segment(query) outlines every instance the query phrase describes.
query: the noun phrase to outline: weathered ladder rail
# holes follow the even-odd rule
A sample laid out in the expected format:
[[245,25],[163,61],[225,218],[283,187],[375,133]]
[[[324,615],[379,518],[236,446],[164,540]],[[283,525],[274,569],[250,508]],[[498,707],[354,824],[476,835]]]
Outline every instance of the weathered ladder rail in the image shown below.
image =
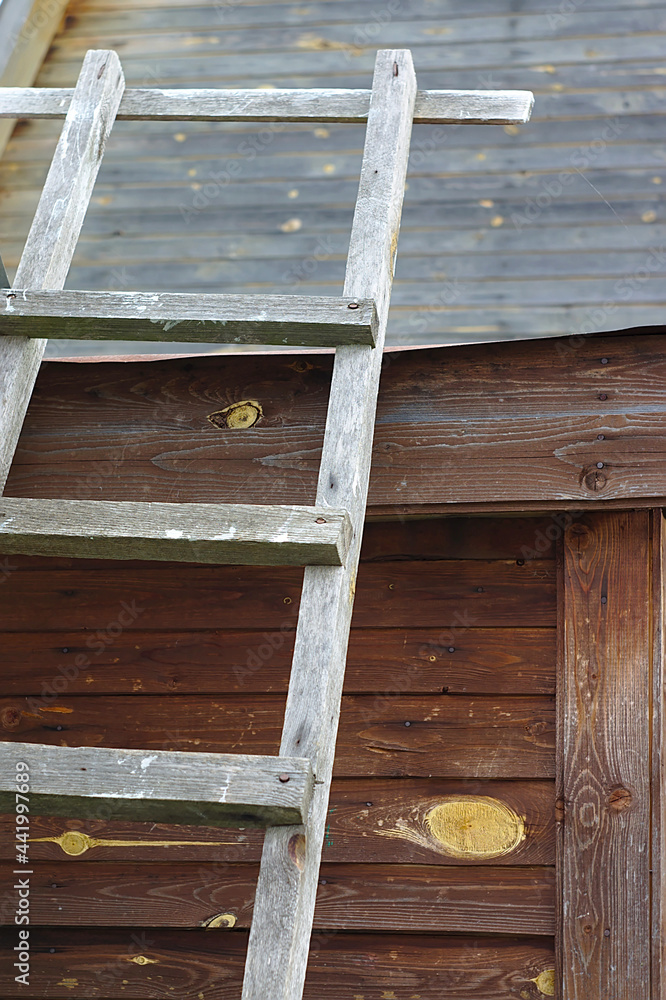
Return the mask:
[[312,760],[317,782],[307,820],[302,828],[269,828],[265,837],[247,954],[242,1000],[300,1000],[304,984],[329,796],[356,577],[367,497],[376,406],[407,169],[417,80],[409,51],[383,51],[377,55],[358,194],[352,228],[344,286],[345,294],[375,298],[379,322],[376,348],[346,347],[336,350],[316,501],[346,507],[355,533],[346,567],[339,568],[306,567],[280,751],[281,755],[296,747]]
[[[217,341],[335,344],[336,352],[315,507],[248,507],[240,505],[108,504],[98,501],[34,501],[0,497],[0,547],[11,552],[129,557],[259,563],[306,565],[279,757],[274,758],[100,749],[82,749],[16,744],[0,747],[0,766],[17,752],[33,762],[31,808],[68,815],[93,816],[97,803],[112,795],[123,818],[267,825],[243,985],[242,1000],[300,1000],[303,990],[335,748],[347,647],[367,497],[376,405],[413,123],[508,123],[528,121],[534,98],[527,92],[419,91],[409,50],[378,51],[372,91],[125,91],[120,63],[114,52],[88,52],[75,90],[0,90],[0,117],[65,117],[65,124],[12,290],[4,284],[5,308],[0,313],[0,488],[4,484],[45,346],[35,335],[89,336],[93,321],[112,338],[150,337],[165,339],[164,324],[178,323],[178,338]],[[223,121],[324,121],[367,122],[363,159],[342,298],[207,296],[94,293],[62,291],[110,128],[115,118]],[[11,766],[0,767],[0,799],[14,788]]]

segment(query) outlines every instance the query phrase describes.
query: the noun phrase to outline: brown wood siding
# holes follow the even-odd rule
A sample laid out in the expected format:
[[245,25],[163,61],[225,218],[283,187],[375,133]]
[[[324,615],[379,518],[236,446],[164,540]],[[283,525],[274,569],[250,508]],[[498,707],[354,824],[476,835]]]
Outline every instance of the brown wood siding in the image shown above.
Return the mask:
[[[605,337],[386,353],[379,399],[369,499],[369,514],[397,515],[417,504],[425,512],[467,502],[471,507],[557,503],[639,502],[663,497],[666,429],[666,338],[661,334]],[[313,503],[333,360],[330,353],[171,359],[157,362],[90,364],[46,363],[41,369],[6,488],[7,495],[51,498],[256,503]],[[221,427],[207,418],[245,400],[256,400],[263,414],[252,427],[238,429],[229,415]],[[536,559],[550,540],[542,533],[525,540],[523,558]],[[423,527],[420,541],[412,528],[410,536],[423,552],[429,530]],[[557,534],[561,530],[554,521],[547,531]]]
[[[508,937],[481,939],[464,935],[457,936],[389,934],[385,935],[330,933],[314,936],[304,1000],[338,1000],[362,995],[370,1000],[397,1000],[417,994],[421,1000],[442,1000],[442,995],[461,1000],[479,1000],[480,996],[503,1000],[524,994],[530,1000],[544,1000],[538,983],[549,986],[541,971],[553,966],[553,951],[550,937]],[[52,1000],[148,1000],[170,996],[191,1000],[239,1000],[248,934],[197,930],[193,931],[150,929],[89,931],[84,938],[79,929],[46,929],[40,933],[40,967],[29,990],[7,995],[7,1000],[36,997]],[[2,947],[0,969],[7,968],[15,933],[0,932]]]
[[[369,524],[358,583],[347,681],[305,997],[549,996],[555,926],[554,774],[555,572],[552,545],[527,561],[519,554],[549,519]],[[0,625],[7,650],[0,708],[1,738],[71,744],[276,752],[297,605],[298,572],[18,558],[3,589]],[[31,830],[33,940],[37,951],[30,986],[15,996],[9,966],[0,964],[4,996],[149,1000],[174,993],[184,1000],[226,1000],[238,995],[262,832],[35,817]],[[481,819],[464,847],[444,812],[454,802],[492,810],[500,833],[489,848]],[[4,817],[0,872],[10,878],[12,817]],[[140,611],[130,626],[117,633],[120,604]]]

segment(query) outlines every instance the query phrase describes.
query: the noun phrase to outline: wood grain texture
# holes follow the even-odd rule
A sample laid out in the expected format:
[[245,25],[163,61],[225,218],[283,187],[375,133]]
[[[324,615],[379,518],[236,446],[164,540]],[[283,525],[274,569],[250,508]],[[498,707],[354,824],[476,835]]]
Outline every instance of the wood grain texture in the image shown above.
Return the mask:
[[[397,45],[407,34],[412,35],[415,44],[427,42],[437,38],[445,55],[448,48],[460,42],[492,38],[516,42],[548,37],[555,39],[574,37],[586,29],[591,33],[600,28],[600,20],[586,6],[575,19],[570,16],[557,21],[530,7],[530,17],[511,18],[509,8],[487,12],[493,19],[492,32],[482,18],[444,12],[437,4],[411,3],[393,12],[394,16],[384,26],[384,38]],[[134,38],[117,10],[105,12],[107,19],[89,12],[78,19],[73,33],[68,31],[66,41],[57,46],[51,58],[54,62],[69,61],[83,51],[96,30],[115,34],[128,57],[142,54],[141,43],[152,53],[179,55],[185,51],[178,28],[186,28],[200,44],[196,51],[233,51],[229,38],[206,35],[220,25],[212,6],[196,6],[191,22],[187,21],[182,10],[173,12],[170,32],[165,31],[154,10],[136,11],[136,34]],[[264,8],[266,21],[261,25],[243,17],[233,18],[234,27],[246,29],[237,32],[238,51],[303,50],[315,53],[322,44],[315,36],[294,38],[298,18],[280,3],[275,11]],[[357,12],[344,2],[332,4],[314,4],[308,13],[313,22],[321,24],[330,45],[349,43]],[[616,6],[612,26],[614,30],[638,31],[658,28],[664,22],[655,8],[622,10]],[[448,30],[444,33],[432,31],[442,18]],[[327,13],[329,7],[341,8]],[[284,11],[284,23],[278,20]]]
[[428,561],[446,559],[526,559],[526,547],[530,546],[538,551],[539,559],[555,559],[556,550],[553,537],[558,522],[551,517],[448,517],[405,517],[384,521],[374,520],[366,522],[361,551],[361,562]]
[[[35,958],[29,987],[15,988],[12,965],[15,931],[1,932],[0,980],[8,1000],[47,998],[54,1000],[121,1000],[125,998],[177,994],[181,1000],[196,1000],[202,991],[207,1000],[237,1000],[241,983],[247,937],[244,932],[135,929],[90,931],[83,940],[66,929],[45,929],[39,932],[39,955]],[[418,993],[423,1000],[441,1000],[443,992],[453,1000],[477,1000],[481,996],[512,1000],[523,991],[529,1000],[543,1000],[534,980],[553,966],[553,950],[550,938],[454,937],[397,934],[355,935],[341,933],[333,936],[324,934],[313,939],[304,997],[308,1000],[333,1000],[357,994],[380,998],[382,993]],[[153,960],[142,964],[138,956]]]
[[[338,46],[293,47],[292,51],[225,52],[223,65],[215,65],[217,51],[180,50],[159,61],[159,73],[153,72],[151,80],[195,88],[208,86],[212,83],[251,87],[253,80],[262,81],[273,80],[282,88],[304,78],[312,85],[322,82],[333,83],[336,75],[345,75],[348,82],[366,86],[379,41],[366,39],[358,53],[350,46],[355,56],[351,71],[344,73],[345,61]],[[498,41],[488,32],[483,40],[460,41],[459,45],[447,45],[445,53],[434,38],[413,46],[418,56],[419,80],[439,85],[442,62],[446,59],[449,68],[499,67],[506,58],[506,42]],[[586,62],[585,38],[542,38],[517,43],[511,59],[514,68],[532,65],[551,57],[551,65]],[[660,50],[662,29],[649,34],[646,38],[608,34],[599,38],[596,58],[601,62],[618,62],[623,54],[626,60],[653,60]],[[40,76],[40,84],[58,89],[70,86],[79,61],[75,58],[71,60],[46,61]],[[138,86],[145,81],[145,68],[151,53],[144,53],[143,59],[135,55],[124,60],[130,86]],[[395,46],[405,35],[399,34],[396,41],[395,29],[384,32],[387,46]],[[541,102],[538,114],[543,117],[545,102]],[[569,99],[567,110],[577,103]]]
[[[100,50],[87,53],[79,77],[15,277],[21,288],[61,289],[65,282],[108,138],[124,88],[124,79],[118,56],[113,52]],[[4,486],[45,348],[45,341],[9,338],[0,344],[0,492]]]
[[212,754],[196,755],[159,751],[147,754],[140,750],[68,747],[3,742],[0,746],[0,807],[7,811],[16,802],[16,761],[28,766],[29,775],[29,813],[75,817],[114,816],[121,819],[226,826],[294,824],[306,814],[313,787],[313,775],[308,761],[294,758]]
[[206,295],[181,293],[50,291],[21,290],[15,281],[12,290],[4,295],[4,309],[0,316],[0,336],[20,336],[64,339],[193,342],[296,345],[328,347],[344,344],[375,345],[376,315],[372,301],[326,296],[270,295]]
[[[454,867],[473,863],[479,866],[553,865],[555,860],[554,839],[554,787],[552,781],[502,781],[423,779],[334,779],[324,844],[324,860],[349,864],[415,864]],[[130,823],[116,820],[70,820],[36,816],[31,823],[30,855],[34,862],[74,860],[78,863],[108,861],[165,862],[199,861],[202,880],[216,880],[236,864],[259,861],[263,836],[260,831],[227,829],[222,835],[217,828]],[[510,851],[486,858],[478,853],[472,858],[452,853],[439,828],[427,820],[443,803],[466,800],[470,797],[494,800],[524,819],[524,838]],[[7,815],[1,820],[3,859],[13,861],[11,829],[14,817]]]
[[[389,520],[366,520],[361,550],[360,562],[424,562],[448,560],[525,560],[525,543],[532,543],[537,547],[540,561],[555,560],[555,546],[551,537],[559,522],[548,516],[445,517],[437,516],[433,518],[404,518]],[[229,424],[247,422],[257,415],[242,408],[238,411],[232,405],[227,414],[218,415],[218,423],[222,423],[225,416]],[[96,567],[96,562],[88,560],[87,565],[92,568]]]
[[[268,632],[290,630],[295,624],[301,597],[303,570],[292,567],[220,567],[163,563],[158,565],[128,561],[105,562],[15,555],[5,557],[4,567],[12,584],[4,589],[0,612],[0,629],[12,632],[94,630],[85,640],[91,663],[122,627],[164,630],[185,619],[192,630],[263,626]],[[475,627],[541,627],[555,625],[555,580],[552,560],[536,560],[519,567],[514,560],[445,560],[433,562],[364,564],[359,572],[354,627],[435,628],[446,642],[452,627],[458,636]]]
[[[111,25],[115,28],[125,24],[122,13],[130,8],[140,16],[161,24],[159,19],[165,0],[140,0],[132,6],[131,0],[87,0],[78,7],[81,16],[73,22],[73,35],[77,36],[83,28],[83,34],[89,34],[88,25],[106,16],[121,19]],[[270,0],[258,0],[254,3],[234,8],[232,24],[249,28],[286,25],[301,27],[302,12],[285,3],[274,3]],[[461,10],[454,0],[413,0],[403,12],[410,18],[429,21],[434,16],[448,20],[458,17]],[[312,12],[317,21],[346,24],[353,20],[357,10],[354,0],[322,0],[312,4]],[[503,19],[506,15],[506,0],[471,0],[465,12],[480,29],[489,15]],[[168,8],[176,18],[175,25],[190,25],[188,5],[182,0],[168,0]],[[603,11],[623,10],[626,0],[591,0],[591,7],[584,10]],[[534,0],[531,10],[542,18],[551,11],[549,0]],[[200,0],[197,5],[203,16],[211,17],[216,10],[216,0]],[[654,0],[638,0],[633,9],[660,8]],[[508,19],[507,27],[515,31],[515,21]],[[311,45],[317,47],[314,38]]]
[[[470,698],[462,695],[406,696],[377,703],[375,696],[348,696],[343,699],[335,765],[336,776],[431,776],[453,778],[554,778],[554,706],[552,697],[508,696]],[[0,738],[9,741],[77,746],[117,746],[152,751],[158,749],[218,753],[240,752],[272,755],[278,752],[285,699],[279,695],[227,696],[223,699],[200,696],[172,696],[164,699],[147,696],[66,697],[45,704],[39,699],[3,699],[0,703]]]
[[651,889],[652,902],[651,923],[652,930],[651,997],[655,1000],[661,1000],[666,982],[666,733],[666,720],[664,710],[664,693],[666,686],[663,639],[665,588],[664,560],[666,539],[663,509],[651,511],[652,609],[652,635],[653,639],[652,658],[653,691],[652,698],[652,754],[651,793],[652,807],[651,826],[652,832],[651,855],[652,884]]
[[[441,512],[459,503],[501,505],[648,499],[665,496],[663,439],[666,428],[666,372],[662,335],[626,336],[392,352],[385,354],[369,495],[369,513],[397,514],[410,503]],[[321,451],[332,360],[328,354],[308,354],[194,358],[92,366],[49,363],[42,368],[7,485],[7,495],[85,499],[221,502],[252,502],[312,503]],[[262,404],[262,420],[242,431],[211,425],[208,414],[250,398]],[[562,527],[555,519],[545,532],[542,524],[523,544],[535,554],[561,535]]]
[[[130,89],[124,95],[118,114],[119,119],[161,120],[290,122],[367,122],[371,98],[370,90],[312,89],[305,90],[184,90]],[[417,95],[413,113],[415,122],[426,124],[458,123],[463,124],[522,124],[528,122],[535,99],[530,91],[452,91],[421,91]],[[73,91],[66,88],[7,88],[0,91],[0,118],[65,118]]]
[[[550,868],[470,867],[435,868],[430,866],[327,864],[320,871],[314,920],[314,929],[357,932],[363,931],[443,934],[550,935],[554,933],[554,870]],[[221,927],[249,928],[259,865],[238,864],[210,880],[198,864],[166,863],[152,865],[149,872],[141,862],[81,864],[63,861],[40,864],[31,881],[31,923],[37,926],[102,927],[200,927],[221,914],[228,915]],[[12,864],[0,865],[0,878],[9,885],[12,880]],[[9,924],[10,916],[0,913],[0,923]]]
[[[443,803],[453,800],[464,801],[468,796],[493,800],[523,818],[525,837],[509,852],[493,857],[474,856],[474,864],[483,867],[555,865],[554,783],[550,780],[508,781],[472,779],[362,778],[333,779],[323,852],[326,863],[466,866],[470,860],[452,854],[427,817]],[[259,862],[264,834],[259,830],[221,830],[214,828],[138,823],[114,820],[73,820],[36,816],[31,820],[30,857],[36,863],[73,860],[77,863],[118,862],[199,862],[202,881],[214,881],[238,864]],[[13,835],[14,815],[0,816],[0,856],[5,861],[14,861]]]
[[344,565],[351,541],[351,525],[345,512],[328,508],[282,506],[157,504],[136,502],[73,501],[0,498],[0,549],[9,554],[25,553],[33,555],[120,560],[142,559],[172,562],[259,565]]
[[562,995],[571,1000],[607,996],[625,1000],[650,993],[651,933],[650,826],[651,608],[652,604],[650,514],[646,512],[596,514],[580,519],[567,530],[564,543],[563,704],[562,757],[564,816],[561,847],[562,925],[561,931]]
[[[654,177],[660,178],[659,147],[644,144],[646,121],[659,128],[663,13],[652,3],[589,8],[590,0],[564,13],[539,3],[516,11],[504,0],[482,11],[408,1],[367,30],[368,17],[348,0],[303,6],[245,3],[220,10],[211,4],[169,4],[77,8],[51,50],[42,80],[70,87],[85,46],[92,42],[124,52],[134,87],[256,87],[259,82],[276,87],[367,88],[374,48],[397,45],[413,46],[422,88],[528,87],[538,92],[535,114],[528,127],[416,126],[401,254],[404,265],[407,235],[426,251],[439,238],[453,252],[439,272],[447,277],[412,287],[418,302],[394,310],[389,332],[395,342],[418,343],[552,333],[663,322],[662,274],[656,273],[622,303],[611,291],[623,274],[632,276],[664,238],[655,229],[664,215]],[[334,214],[346,239],[355,191],[342,198],[328,183],[347,171],[362,129],[328,122],[324,130],[290,125],[250,162],[236,151],[245,141],[261,143],[259,123],[242,135],[230,129],[228,144],[218,147],[251,178],[255,166],[273,179],[265,197],[272,213],[249,203],[243,222],[231,213],[239,187],[251,202],[254,184],[232,184],[189,222],[183,223],[177,205],[191,206],[196,195],[186,171],[198,168],[202,189],[219,168],[206,140],[188,123],[170,128],[162,121],[160,141],[144,128],[140,152],[113,166],[89,222],[112,233],[130,226],[153,238],[143,247],[134,246],[133,264],[127,267],[122,256],[72,274],[73,288],[104,288],[124,266],[130,282],[141,263],[136,289],[155,287],[145,274],[162,281],[165,292],[184,277],[190,289],[214,287],[224,269],[211,272],[212,253],[192,267],[189,239],[207,231],[262,229],[283,242],[278,253],[286,263],[276,282],[316,251],[317,233],[330,234]],[[309,197],[280,167],[284,157],[299,163],[301,178],[330,165],[337,170]],[[594,244],[595,253],[581,254],[565,273],[567,253],[529,261],[534,240],[543,239],[546,251],[570,239],[572,252]],[[146,198],[146,187],[131,183],[142,170],[168,170],[181,179]],[[27,122],[15,144],[50,139],[52,122]],[[504,269],[491,292],[475,277],[485,245],[490,266]],[[260,247],[244,256],[248,284],[267,261]],[[431,189],[418,214],[413,185],[427,174]],[[20,169],[8,178],[7,212],[24,183]],[[314,236],[315,249],[291,252],[290,237]],[[448,284],[458,296],[451,309],[437,301]],[[299,233],[282,234],[279,227],[293,217],[303,223]],[[548,189],[557,191],[559,170],[568,178],[561,195],[551,198]],[[571,167],[579,155],[591,161],[580,176]],[[610,278],[603,285],[582,279],[597,272]],[[542,284],[551,304],[534,305]],[[609,122],[625,130],[605,141]],[[446,185],[453,195],[444,203],[437,199]],[[11,218],[14,238],[26,225]],[[640,301],[643,290],[654,293],[652,304]],[[523,276],[541,266],[540,281]],[[160,245],[161,259],[153,261],[151,246]],[[522,255],[511,256],[510,245],[523,246]],[[293,189],[300,190],[295,202],[286,200]],[[611,176],[620,162],[625,176]],[[328,269],[319,261],[315,277]],[[464,158],[455,154],[468,143]]]
[[[94,657],[81,632],[12,632],[3,634],[3,668],[0,680],[0,695],[38,696],[50,704],[63,687],[71,694],[105,695],[141,693],[155,695],[287,692],[295,632],[292,625],[282,630],[219,629],[199,631],[126,629],[110,645],[95,646]],[[406,693],[451,694],[553,694],[555,689],[556,637],[555,628],[455,628],[445,629],[352,629],[343,690],[348,694],[374,694],[377,707]],[[87,666],[77,668],[75,660],[83,654],[89,661]]]

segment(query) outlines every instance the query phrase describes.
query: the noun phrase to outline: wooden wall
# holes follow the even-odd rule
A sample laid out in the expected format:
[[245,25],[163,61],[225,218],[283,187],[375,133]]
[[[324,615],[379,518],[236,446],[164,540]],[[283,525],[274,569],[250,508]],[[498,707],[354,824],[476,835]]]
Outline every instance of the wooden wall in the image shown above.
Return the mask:
[[[439,513],[464,502],[470,511],[552,506],[563,502],[574,508],[606,502],[658,505],[666,499],[664,471],[666,430],[666,337],[626,334],[622,335],[390,352],[384,356],[370,484],[369,514]],[[15,497],[206,502],[310,503],[314,500],[332,365],[332,353],[256,354],[97,364],[46,363],[39,374],[5,492]]]
[[[358,588],[306,997],[328,1000],[535,998],[553,995],[555,908],[555,689],[556,583],[553,545],[540,544],[539,558],[524,555],[553,533],[552,519],[440,520],[369,525]],[[277,752],[299,591],[299,570],[87,562],[10,557],[0,605],[3,657],[0,733],[4,740],[206,751]],[[260,832],[34,818],[31,825],[33,970],[29,987],[14,988],[11,966],[15,929],[1,931],[0,992],[10,1000],[33,998],[229,1000],[238,996],[261,842]],[[2,823],[2,880],[11,886],[13,825],[8,817]],[[118,624],[123,607],[132,621],[128,628]]]
[[[524,88],[536,92],[534,119],[524,127],[415,128],[389,335],[390,343],[415,344],[492,339],[663,324],[666,220],[663,206],[664,8],[658,0],[467,0],[382,0],[376,4],[329,0],[303,4],[192,0],[74,0],[37,81],[41,86],[72,86],[86,48],[111,46],[120,53],[129,87],[368,87],[377,47],[410,46],[423,88]],[[272,129],[202,125],[119,123],[114,129],[70,278],[70,288],[332,292],[341,286],[364,130],[356,126]],[[20,124],[0,166],[0,250],[12,268],[16,264],[59,125],[32,121]],[[86,351],[85,345],[50,345],[54,351]]]

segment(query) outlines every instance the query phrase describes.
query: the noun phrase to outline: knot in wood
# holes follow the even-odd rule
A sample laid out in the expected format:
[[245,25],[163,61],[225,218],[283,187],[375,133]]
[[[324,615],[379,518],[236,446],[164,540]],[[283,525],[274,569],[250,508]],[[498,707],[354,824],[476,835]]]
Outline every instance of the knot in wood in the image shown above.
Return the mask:
[[234,403],[223,409],[207,415],[208,421],[216,427],[223,429],[246,429],[255,425],[263,415],[263,410],[260,403],[255,400],[247,400]]
[[292,861],[300,871],[304,870],[306,839],[303,834],[296,834],[291,837],[288,844],[288,852]]
[[236,915],[232,913],[220,913],[204,921],[201,926],[203,926],[206,930],[221,929],[221,928],[230,929],[234,927],[237,921]]
[[603,472],[596,468],[589,470],[584,470],[583,479],[583,483],[586,488],[593,492],[599,492],[605,488],[607,481],[607,477]]
[[14,729],[20,724],[21,714],[19,710],[15,708],[7,708],[2,712],[1,719],[3,729]]
[[623,786],[617,786],[610,791],[608,801],[609,807],[616,812],[621,812],[631,807],[633,800],[630,790]]
[[569,527],[568,531],[569,535],[580,537],[587,535],[589,532],[589,528],[586,524],[579,522],[575,522]]

